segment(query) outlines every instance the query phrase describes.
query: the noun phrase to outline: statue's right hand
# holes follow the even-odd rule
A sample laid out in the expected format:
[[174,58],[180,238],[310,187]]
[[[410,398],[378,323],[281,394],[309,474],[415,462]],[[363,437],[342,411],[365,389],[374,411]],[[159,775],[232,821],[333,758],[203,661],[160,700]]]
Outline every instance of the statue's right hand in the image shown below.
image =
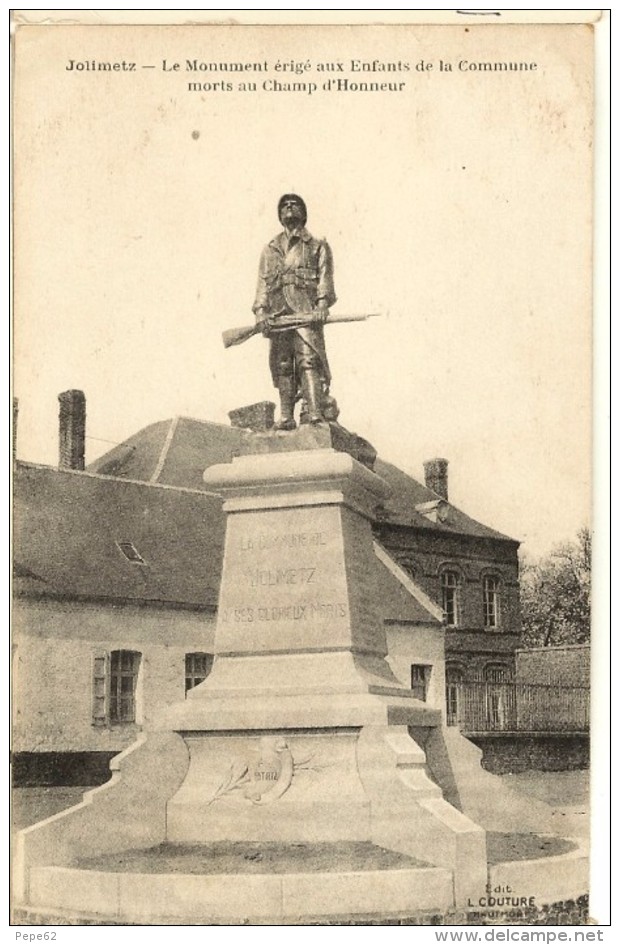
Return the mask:
[[264,316],[259,322],[263,336],[269,338],[273,324],[269,317]]
[[261,330],[262,334],[266,337],[268,336],[270,328],[269,319],[267,313],[265,309],[261,307],[256,310],[255,314],[257,327]]

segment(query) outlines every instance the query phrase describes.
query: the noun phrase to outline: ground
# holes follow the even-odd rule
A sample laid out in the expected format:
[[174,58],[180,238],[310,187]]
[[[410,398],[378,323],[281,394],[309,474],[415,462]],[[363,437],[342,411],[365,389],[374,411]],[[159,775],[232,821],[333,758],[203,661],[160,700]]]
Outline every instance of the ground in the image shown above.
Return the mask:
[[518,774],[501,776],[504,783],[523,794],[529,795],[550,805],[554,810],[554,816],[560,820],[560,832],[563,836],[584,838],[588,836],[590,823],[589,796],[590,770],[571,770],[554,772],[529,771]]
[[[589,815],[588,805],[589,785],[589,773],[586,769],[560,772],[547,772],[531,771],[518,774],[502,776],[502,780],[515,790],[548,803],[555,809],[555,815],[562,820],[562,835],[572,837],[584,837],[588,835]],[[79,803],[88,787],[37,787],[16,789],[13,793],[13,822],[16,829],[20,829]],[[493,860],[497,862],[502,848],[499,835],[495,835]],[[517,858],[507,855],[507,859]]]

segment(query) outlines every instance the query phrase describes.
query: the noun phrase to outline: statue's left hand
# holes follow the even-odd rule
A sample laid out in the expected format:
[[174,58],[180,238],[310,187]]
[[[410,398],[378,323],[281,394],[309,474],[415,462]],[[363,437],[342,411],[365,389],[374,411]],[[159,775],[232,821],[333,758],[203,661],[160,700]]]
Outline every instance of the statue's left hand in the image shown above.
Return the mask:
[[329,310],[327,304],[322,300],[318,302],[317,309],[313,313],[313,321],[319,324],[324,324],[327,319],[329,314]]

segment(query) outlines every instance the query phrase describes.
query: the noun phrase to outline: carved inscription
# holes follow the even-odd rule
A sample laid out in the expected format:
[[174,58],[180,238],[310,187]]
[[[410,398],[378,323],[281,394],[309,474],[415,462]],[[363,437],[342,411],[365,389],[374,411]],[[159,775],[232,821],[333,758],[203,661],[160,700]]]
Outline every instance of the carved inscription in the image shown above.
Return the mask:
[[327,535],[323,532],[302,532],[298,533],[270,534],[261,533],[256,536],[241,535],[240,546],[242,551],[268,550],[281,548],[288,549],[323,546],[327,544]]
[[314,602],[283,606],[223,608],[220,612],[220,619],[225,623],[243,623],[266,622],[295,621],[313,621],[323,619],[341,619],[347,617],[347,605],[343,603],[320,603]]
[[317,583],[315,577],[317,569],[312,567],[304,568],[281,568],[264,570],[258,569],[249,569],[245,571],[245,575],[248,582],[251,587],[269,587],[285,585],[292,585],[313,584]]
[[[234,578],[230,575],[229,580],[258,593],[249,593],[245,602],[241,599],[240,606],[220,609],[219,620],[226,624],[253,624],[301,622],[342,619],[348,618],[348,607],[346,603],[336,602],[324,602],[312,600],[321,594],[320,586],[323,582],[323,571],[319,566],[323,557],[322,549],[330,543],[330,533],[322,531],[276,532],[262,532],[241,535],[238,539],[238,550],[249,554],[243,563],[253,567],[239,567]],[[260,601],[273,596],[264,592],[270,589],[281,592],[274,595],[276,600],[291,596],[285,593],[289,589],[300,588],[292,597],[303,594],[302,600],[291,603],[256,606],[256,598]],[[258,552],[273,551],[274,555],[265,555],[251,560]],[[316,562],[311,567],[307,563],[307,558],[316,556]],[[248,598],[253,601],[252,606],[248,606]]]
[[260,739],[257,751],[252,753],[247,759],[234,761],[224,779],[213,795],[205,801],[209,805],[219,798],[239,789],[243,789],[243,797],[255,804],[265,804],[279,799],[289,788],[293,778],[295,763],[287,742],[281,737],[266,736]]
[[234,794],[243,802],[248,800],[254,804],[266,804],[279,799],[300,775],[320,776],[323,771],[334,766],[334,762],[315,758],[314,752],[295,758],[286,740],[280,736],[263,736],[255,749],[246,755],[234,759],[219,786],[205,801],[208,806],[220,798]]

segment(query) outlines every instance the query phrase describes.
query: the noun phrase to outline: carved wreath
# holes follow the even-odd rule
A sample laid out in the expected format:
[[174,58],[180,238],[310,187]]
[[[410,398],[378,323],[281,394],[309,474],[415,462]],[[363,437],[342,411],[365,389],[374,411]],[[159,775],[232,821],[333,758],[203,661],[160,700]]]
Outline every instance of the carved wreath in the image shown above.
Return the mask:
[[242,790],[244,798],[254,804],[261,805],[269,803],[279,798],[288,790],[296,773],[301,770],[319,770],[321,766],[310,765],[312,754],[300,761],[295,761],[285,739],[277,736],[265,736],[260,739],[258,749],[248,761],[240,760],[233,762],[225,778],[207,802],[209,804],[233,791]]

